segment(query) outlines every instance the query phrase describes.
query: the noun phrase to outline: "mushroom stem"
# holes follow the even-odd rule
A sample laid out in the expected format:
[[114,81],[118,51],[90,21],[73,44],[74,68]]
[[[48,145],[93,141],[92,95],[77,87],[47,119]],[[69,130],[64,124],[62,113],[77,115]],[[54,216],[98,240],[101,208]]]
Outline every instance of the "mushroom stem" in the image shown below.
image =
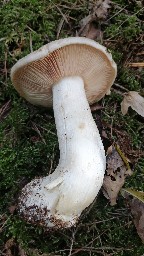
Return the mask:
[[[98,192],[102,184],[105,170],[105,164],[106,164],[104,148],[100,137],[99,132],[93,119],[89,105],[87,101],[82,78],[78,77],[67,77],[58,82],[53,88],[53,106],[60,151],[60,157],[59,164],[56,171],[58,171],[60,176],[64,174],[65,180],[63,183],[64,189],[60,200],[56,208],[59,214],[65,216],[72,218],[80,215],[83,210],[92,203]],[[45,187],[49,188],[49,185]]]
[[82,78],[78,77],[67,77],[58,82],[53,88],[53,107],[59,143],[60,154],[60,158],[58,166],[52,174],[46,177],[37,179],[31,182],[23,188],[20,205],[21,212],[25,213],[26,218],[30,220],[36,216],[37,220],[43,220],[45,226],[68,227],[75,224],[82,211],[92,203],[99,191],[102,185],[105,169],[106,162],[104,148],[98,130],[91,114],[90,108],[85,93],[84,84]]
[[89,175],[93,170],[95,175],[97,172],[97,167],[100,166],[100,171],[98,173],[104,172],[105,166],[105,155],[103,145],[100,137],[99,132],[93,119],[89,105],[87,101],[82,78],[78,77],[68,77],[63,79],[53,87],[53,105],[55,121],[56,125],[59,144],[60,154],[59,167],[73,169],[73,174],[74,172],[77,177],[80,171]]

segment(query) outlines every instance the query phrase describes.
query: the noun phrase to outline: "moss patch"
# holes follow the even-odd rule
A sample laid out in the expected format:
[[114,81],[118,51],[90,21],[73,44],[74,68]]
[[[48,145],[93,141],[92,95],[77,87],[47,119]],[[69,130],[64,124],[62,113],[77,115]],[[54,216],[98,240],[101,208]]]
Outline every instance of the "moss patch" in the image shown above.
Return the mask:
[[[41,46],[59,37],[75,36],[80,27],[79,22],[82,18],[88,15],[88,1],[73,0],[69,1],[19,0],[12,0],[6,1],[2,0],[0,4],[0,103],[1,107],[0,112],[0,225],[0,254],[7,256],[9,249],[12,256],[17,256],[22,247],[28,255],[36,255],[34,248],[40,251],[38,253],[54,253],[60,255],[110,255],[127,256],[140,256],[144,253],[142,243],[136,232],[129,209],[126,208],[124,199],[119,195],[118,204],[114,207],[110,207],[107,201],[100,192],[97,200],[89,212],[84,212],[77,227],[67,230],[47,233],[40,227],[34,227],[20,219],[15,208],[18,196],[23,186],[33,178],[40,175],[47,175],[50,169],[55,170],[59,156],[58,143],[52,110],[34,107],[19,97],[12,85],[10,79],[10,70],[12,66],[16,61],[29,53],[32,47],[34,51]],[[125,89],[143,92],[143,71],[140,69],[129,68],[127,63],[139,60],[138,54],[142,51],[143,44],[142,40],[143,22],[142,24],[143,10],[140,1],[114,0],[107,19],[104,25],[100,20],[96,21],[98,25],[104,33],[103,39],[103,43],[112,53],[115,60],[118,65],[118,74],[116,83],[122,85]],[[131,145],[134,150],[143,149],[143,144],[142,140],[143,132],[143,120],[131,109],[126,116],[122,116],[120,109],[120,104],[122,99],[121,95],[116,93],[117,88],[114,84],[114,89],[111,95],[106,97],[99,103],[105,107],[101,112],[101,118],[103,122],[106,122],[114,128],[127,132],[131,140]],[[134,168],[134,174],[126,180],[125,187],[132,187],[136,189],[143,190],[143,179],[144,161],[141,157]],[[116,141],[119,137],[112,133],[111,141]],[[110,137],[110,131],[107,127],[107,131]],[[7,243],[13,240],[13,244]],[[59,26],[63,21],[63,26]]]

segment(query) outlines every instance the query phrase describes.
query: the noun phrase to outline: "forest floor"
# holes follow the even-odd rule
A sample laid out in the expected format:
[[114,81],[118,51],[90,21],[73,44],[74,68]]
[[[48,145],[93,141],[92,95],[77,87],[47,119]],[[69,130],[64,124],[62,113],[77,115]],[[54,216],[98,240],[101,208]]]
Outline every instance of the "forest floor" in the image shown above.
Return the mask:
[[1,0],[0,7],[0,132],[0,255],[5,256],[73,255],[135,256],[144,256],[144,248],[133,221],[133,217],[125,199],[119,192],[116,205],[111,206],[108,199],[106,199],[101,191],[96,200],[89,208],[84,211],[76,227],[66,230],[61,230],[53,232],[46,232],[42,227],[32,226],[19,217],[17,210],[17,200],[23,186],[37,176],[44,176],[48,174],[49,170],[53,171],[57,165],[59,157],[59,151],[55,124],[52,110],[33,106],[20,97],[13,86],[10,77],[10,69],[18,60],[34,50],[51,41],[61,38],[75,36],[85,36],[93,39],[108,48],[117,64],[118,74],[110,95],[105,97],[92,108],[92,112],[94,119],[105,135],[107,147],[115,143],[120,147],[121,152],[128,158],[132,171],[132,175],[126,177],[123,187],[138,190],[144,190],[144,159],[142,155],[144,140],[144,119],[129,107],[127,115],[122,115],[121,104],[124,94],[130,91],[136,91],[144,96],[144,70],[141,64],[144,53],[143,36],[144,26],[143,22],[144,12],[142,1],[130,0],[97,1],[75,0],[47,0]]

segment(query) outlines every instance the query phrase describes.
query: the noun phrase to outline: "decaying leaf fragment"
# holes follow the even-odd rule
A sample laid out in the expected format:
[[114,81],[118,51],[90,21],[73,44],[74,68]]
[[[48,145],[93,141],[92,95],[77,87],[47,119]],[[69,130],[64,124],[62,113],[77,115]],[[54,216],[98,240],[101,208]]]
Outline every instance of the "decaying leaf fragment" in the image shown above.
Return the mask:
[[126,176],[131,175],[132,173],[131,168],[130,170],[129,164],[126,158],[119,148],[118,145],[111,145],[108,149],[107,162],[107,166],[106,173],[104,178],[103,187],[103,192],[106,198],[110,200],[110,204],[113,205],[115,205],[118,194],[120,190],[124,184]]
[[[122,189],[122,195],[128,200],[132,215],[133,215],[134,221],[135,226],[137,230],[137,232],[142,241],[144,242],[144,192],[140,191],[136,191],[129,189]],[[133,197],[131,200],[131,196]]]
[[109,0],[98,0],[96,1],[91,1],[89,4],[89,8],[93,14],[95,16],[99,19],[104,20],[107,18],[108,13],[108,9],[112,8],[111,7],[111,1]]
[[96,28],[94,24],[92,23],[88,23],[90,24],[86,26],[84,31],[83,32],[83,36],[84,36],[93,40],[101,41],[100,40],[102,39],[103,35],[103,33],[100,29]]
[[129,92],[124,94],[124,98],[122,102],[121,103],[121,110],[123,115],[124,115],[128,112],[128,108],[130,107],[134,110],[140,115],[144,117],[144,98],[141,96],[140,96],[138,92],[134,91],[129,91]]
[[84,18],[79,22],[80,28],[79,33],[78,31],[79,36],[84,36],[94,40],[94,39],[99,40],[102,38],[103,34],[103,33],[100,28],[96,27],[94,23],[100,20],[101,22],[105,21],[108,15],[108,9],[110,9],[111,8],[110,3],[111,5],[111,1],[109,0],[99,0],[97,1],[90,1],[89,6],[89,15]]

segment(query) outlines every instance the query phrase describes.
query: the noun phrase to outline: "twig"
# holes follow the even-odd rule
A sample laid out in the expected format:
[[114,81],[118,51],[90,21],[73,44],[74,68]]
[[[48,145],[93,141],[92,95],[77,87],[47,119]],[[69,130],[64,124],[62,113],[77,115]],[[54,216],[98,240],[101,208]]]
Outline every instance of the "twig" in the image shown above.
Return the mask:
[[78,249],[74,249],[74,251],[71,255],[71,256],[76,254],[82,251],[87,251],[98,252],[100,250],[109,250],[120,251],[124,250],[122,251],[130,251],[131,249],[124,248],[122,247],[123,248],[110,247],[104,246],[100,246],[102,247],[95,247],[97,248],[93,247],[83,247]]
[[79,7],[73,6],[69,7],[69,6],[59,4],[60,7],[71,10],[73,9],[76,10],[82,10],[83,8],[84,7]]
[[114,83],[115,86],[123,90],[128,92],[129,90],[121,85],[117,83]]
[[67,19],[66,15],[64,15],[60,8],[56,5],[54,3],[54,5],[58,10],[67,24],[69,24],[68,20]]
[[111,90],[118,94],[122,96],[125,94],[121,92],[120,91],[113,88],[111,88]]
[[106,20],[108,21],[115,17],[116,16],[124,10],[127,6],[127,5],[121,9],[116,13],[108,19]]
[[5,53],[4,67],[5,77],[5,82],[7,86],[7,50]]
[[51,163],[49,173],[48,174],[50,175],[52,171],[53,167],[54,159],[55,154],[54,151],[55,153],[55,148],[56,144],[54,144],[53,151],[51,159]]
[[138,55],[144,55],[144,51],[137,53],[136,55],[140,56]]
[[57,33],[57,37],[56,35],[57,39],[58,39],[62,28],[64,24],[65,21],[64,18],[62,18],[58,26]]
[[38,134],[45,145],[46,145],[46,141],[45,140],[41,134],[40,130],[38,128],[34,122],[32,122],[33,126],[33,128]]
[[26,26],[31,32],[38,33],[32,29],[32,28],[27,25]]
[[30,33],[30,51],[33,52],[32,41],[31,31]]
[[73,247],[76,231],[77,233],[77,227],[74,232],[72,234],[71,244],[68,256],[71,256],[72,254]]
[[144,62],[140,62],[136,63],[128,63],[125,65],[132,67],[144,67]]

